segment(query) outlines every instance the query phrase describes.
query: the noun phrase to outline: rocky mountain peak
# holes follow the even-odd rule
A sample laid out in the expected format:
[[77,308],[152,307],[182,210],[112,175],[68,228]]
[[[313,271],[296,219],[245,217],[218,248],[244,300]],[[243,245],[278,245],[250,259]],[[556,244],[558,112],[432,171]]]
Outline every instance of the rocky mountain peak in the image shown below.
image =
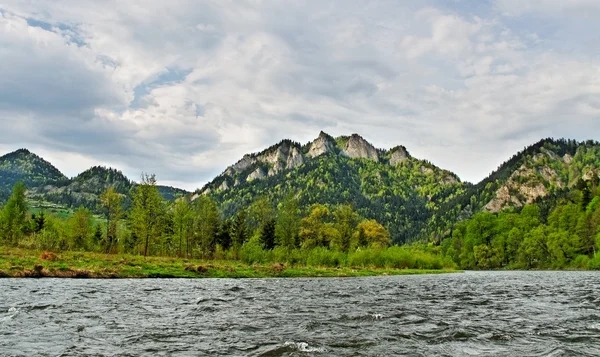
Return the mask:
[[310,144],[310,148],[308,152],[307,156],[313,158],[329,152],[333,152],[335,147],[335,140],[329,135],[321,131],[316,139]]
[[376,148],[359,135],[357,134],[352,134],[348,140],[345,146],[342,150],[340,154],[352,158],[366,158],[374,160],[379,162],[379,156]]
[[409,154],[404,146],[399,146],[395,147],[390,150],[391,154],[389,161],[390,165],[395,165],[399,163],[404,161],[409,158]]

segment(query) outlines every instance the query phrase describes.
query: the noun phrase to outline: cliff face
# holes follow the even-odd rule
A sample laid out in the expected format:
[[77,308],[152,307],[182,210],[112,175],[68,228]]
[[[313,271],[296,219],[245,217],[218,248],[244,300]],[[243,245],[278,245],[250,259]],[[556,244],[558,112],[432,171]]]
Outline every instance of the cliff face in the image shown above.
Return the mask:
[[321,131],[317,139],[310,143],[310,148],[307,154],[308,158],[314,158],[327,153],[334,152],[336,144],[334,139],[330,136],[322,131]]
[[379,156],[377,150],[373,146],[360,136],[354,133],[349,139],[340,154],[352,158],[365,158],[374,160],[379,162]]
[[404,161],[408,159],[409,156],[407,151],[406,150],[403,146],[399,146],[394,148],[393,148],[389,151],[391,151],[391,156],[389,160],[390,165],[395,165]]

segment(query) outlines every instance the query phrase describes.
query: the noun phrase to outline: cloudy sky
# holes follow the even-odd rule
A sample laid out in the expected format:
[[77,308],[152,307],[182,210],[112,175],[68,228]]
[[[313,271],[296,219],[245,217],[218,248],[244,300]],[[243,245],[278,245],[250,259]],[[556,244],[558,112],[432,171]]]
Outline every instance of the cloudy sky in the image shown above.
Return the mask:
[[118,167],[131,178],[138,178],[141,171],[155,173],[161,183],[192,189],[200,187],[246,153],[258,151],[287,137],[305,144],[323,130],[334,136],[358,133],[378,147],[388,148],[402,143],[415,156],[457,173],[464,180],[477,182],[520,149],[544,137],[600,139],[600,0],[564,0],[300,1],[227,1],[150,1],[21,1],[0,0],[0,155],[24,146],[49,160],[70,177],[95,164]]

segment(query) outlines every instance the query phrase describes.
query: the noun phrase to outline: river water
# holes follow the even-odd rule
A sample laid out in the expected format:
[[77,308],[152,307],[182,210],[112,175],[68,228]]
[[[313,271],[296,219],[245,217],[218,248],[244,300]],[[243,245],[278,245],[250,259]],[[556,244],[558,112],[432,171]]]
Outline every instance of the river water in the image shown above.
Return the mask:
[[456,274],[354,278],[288,279],[110,280],[0,279],[0,356],[333,356],[600,356],[600,273],[588,272],[468,272]]

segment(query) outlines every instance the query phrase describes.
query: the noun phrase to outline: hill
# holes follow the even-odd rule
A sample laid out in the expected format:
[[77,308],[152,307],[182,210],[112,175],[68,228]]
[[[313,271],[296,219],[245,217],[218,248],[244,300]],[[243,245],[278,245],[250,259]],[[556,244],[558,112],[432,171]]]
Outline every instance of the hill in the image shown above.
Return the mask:
[[[82,172],[74,178],[69,179],[50,163],[37,155],[25,149],[20,149],[0,157],[0,203],[4,202],[9,196],[12,188],[17,181],[22,180],[28,188],[27,197],[32,201],[45,206],[50,202],[54,208],[76,208],[82,206],[97,212],[99,201],[99,195],[112,185],[117,192],[123,195],[123,205],[126,210],[130,207],[132,191],[136,184],[117,169],[100,166],[95,166]],[[184,190],[167,186],[157,186],[164,200],[171,201],[190,193]]]
[[572,140],[546,138],[525,148],[505,162],[487,177],[475,185],[467,186],[465,192],[442,205],[441,209],[434,215],[428,225],[429,235],[443,238],[451,233],[452,226],[457,222],[464,220],[479,212],[488,212],[497,213],[505,210],[518,212],[526,205],[536,203],[542,210],[542,219],[544,219],[560,200],[589,183],[594,184],[600,175],[600,143],[591,140],[583,142]]
[[38,187],[48,185],[61,185],[68,182],[68,178],[49,162],[34,154],[25,149],[20,149],[0,157],[0,202],[4,201],[10,194],[10,191],[16,182],[22,180],[29,187]]

